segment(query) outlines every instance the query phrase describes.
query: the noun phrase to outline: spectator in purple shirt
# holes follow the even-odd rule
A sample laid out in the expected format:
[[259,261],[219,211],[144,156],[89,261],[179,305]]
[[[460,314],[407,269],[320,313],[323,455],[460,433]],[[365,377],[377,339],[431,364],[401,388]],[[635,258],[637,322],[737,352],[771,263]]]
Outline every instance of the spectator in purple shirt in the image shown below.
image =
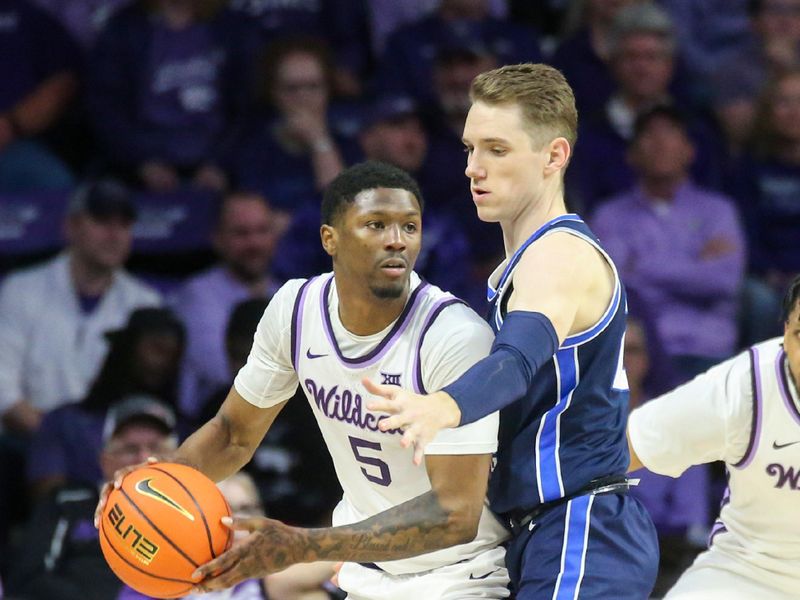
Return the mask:
[[236,138],[251,97],[250,61],[247,55],[249,40],[242,18],[220,8],[216,0],[139,0],[115,15],[100,35],[89,60],[88,106],[101,149],[110,169],[152,191],[171,191],[184,183],[218,191],[226,187],[226,176],[219,165]]
[[[703,547],[709,530],[710,518],[709,479],[708,464],[691,467],[679,479],[656,474],[644,469],[633,472],[630,476],[640,480],[639,485],[631,488],[631,494],[639,500],[650,513],[659,535],[660,556],[659,573],[653,593],[653,597],[659,597],[670,588]],[[630,391],[630,410],[649,400],[652,396],[646,386],[651,364],[650,350],[651,344],[647,337],[642,323],[634,318],[628,320],[624,349],[624,365]]]
[[187,332],[187,347],[182,375],[180,398],[180,411],[189,418],[196,417],[208,397],[222,385],[230,385],[231,377],[225,351],[225,328],[234,306],[241,301],[250,298],[270,298],[280,284],[271,274],[271,262],[282,225],[264,198],[255,193],[232,193],[222,200],[213,239],[219,262],[207,270],[189,279],[177,293],[174,302],[174,309],[185,325]]
[[609,50],[616,89],[598,113],[588,115],[582,122],[572,164],[567,174],[568,197],[589,214],[602,199],[627,189],[634,183],[635,175],[626,159],[627,147],[632,135],[634,122],[638,114],[658,104],[674,104],[687,114],[690,135],[698,150],[692,169],[693,176],[702,184],[711,187],[721,185],[721,145],[710,121],[670,89],[676,73],[677,48],[673,24],[666,12],[653,3],[631,5],[618,12],[614,21]]
[[131,4],[133,0],[32,0],[36,4],[45,10],[60,22],[80,46],[87,51],[91,48],[98,34],[112,15],[122,7]]
[[321,199],[320,192],[344,167],[339,147],[342,141],[334,131],[329,112],[332,74],[327,46],[318,38],[296,37],[277,41],[267,50],[259,83],[262,88],[267,111],[256,119],[242,143],[232,157],[230,168],[236,188],[257,192],[269,198],[274,208],[290,213],[308,205],[316,206]]
[[623,283],[651,307],[655,316],[657,330],[665,349],[683,379],[688,379],[728,356],[736,349],[737,335],[736,315],[738,295],[743,276],[745,250],[743,236],[735,207],[726,197],[704,190],[692,182],[688,172],[695,150],[681,114],[669,107],[656,107],[637,118],[628,156],[638,180],[634,188],[604,203],[596,212],[591,225],[618,267]]
[[47,189],[69,189],[73,183],[73,177],[67,165],[49,149],[43,138],[67,111],[77,92],[79,55],[77,48],[58,22],[31,3],[23,0],[0,0],[0,130],[0,192],[22,192]]
[[435,13],[418,21],[402,26],[390,36],[384,53],[379,62],[376,85],[379,92],[410,95],[423,105],[434,100],[432,90],[434,61],[441,46],[456,43],[479,43],[490,49],[499,59],[500,63],[540,62],[541,55],[536,32],[525,26],[491,16],[488,0],[441,0]]

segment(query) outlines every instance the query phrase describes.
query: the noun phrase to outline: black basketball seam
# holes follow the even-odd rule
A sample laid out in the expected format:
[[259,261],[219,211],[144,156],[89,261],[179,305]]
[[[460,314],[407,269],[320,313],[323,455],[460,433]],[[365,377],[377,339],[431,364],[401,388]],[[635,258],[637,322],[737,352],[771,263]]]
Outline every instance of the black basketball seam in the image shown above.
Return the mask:
[[187,584],[192,587],[196,584],[190,581],[162,576],[151,573],[143,569],[134,563],[131,562],[124,556],[120,552],[114,545],[105,530],[105,525],[104,520],[101,520],[101,524],[100,531],[108,543],[109,548],[125,563],[130,567],[139,572],[150,577],[161,580]]
[[152,521],[138,506],[121,486],[119,490],[130,504],[149,525],[175,550],[196,568],[200,566],[199,564],[194,561],[180,548],[159,528]]
[[203,510],[193,495],[183,483],[169,472],[155,466],[150,466],[151,469],[158,471],[166,475],[175,481],[188,495],[196,507],[203,522],[207,537],[209,548],[213,558],[217,558],[217,555],[214,550],[213,546],[213,542],[208,523]]

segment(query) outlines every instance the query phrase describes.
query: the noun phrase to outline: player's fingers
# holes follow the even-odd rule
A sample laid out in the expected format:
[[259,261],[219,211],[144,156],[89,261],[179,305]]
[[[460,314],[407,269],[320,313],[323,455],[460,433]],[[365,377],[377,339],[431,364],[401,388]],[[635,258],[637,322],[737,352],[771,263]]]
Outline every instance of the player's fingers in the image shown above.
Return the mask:
[[408,420],[401,414],[399,414],[383,418],[378,422],[379,429],[383,432],[396,429],[398,430],[402,429],[409,424]]
[[216,579],[216,575],[228,571],[235,563],[238,559],[238,552],[234,549],[224,553],[215,559],[197,568],[190,577],[193,581],[198,582],[202,581],[205,588],[212,580]]
[[251,532],[261,531],[266,527],[267,519],[262,517],[243,518],[229,517],[226,516],[221,518],[222,524],[233,530],[239,530]]
[[102,514],[107,501],[108,496],[111,490],[111,483],[107,482],[101,487],[100,497],[94,513],[94,524],[95,528],[99,528],[99,525]]
[[370,394],[376,395],[390,400],[394,398],[399,388],[395,386],[384,385],[375,383],[370,379],[366,377],[362,379],[362,383]]
[[398,403],[392,400],[388,400],[380,398],[371,398],[367,403],[367,408],[372,411],[377,412],[382,412],[390,414],[395,414],[402,410],[402,406]]
[[424,445],[420,443],[416,443],[414,449],[414,453],[413,462],[416,466],[420,466],[424,459]]

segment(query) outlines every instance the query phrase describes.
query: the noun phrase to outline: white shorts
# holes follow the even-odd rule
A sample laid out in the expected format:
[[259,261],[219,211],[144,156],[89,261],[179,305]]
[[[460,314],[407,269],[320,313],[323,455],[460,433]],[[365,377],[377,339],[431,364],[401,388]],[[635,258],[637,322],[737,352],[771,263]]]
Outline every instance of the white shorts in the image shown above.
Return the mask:
[[686,570],[677,582],[664,597],[664,600],[796,600],[799,592],[788,593],[746,574],[751,570],[745,565],[712,549],[699,555],[691,567]]
[[501,546],[482,553],[470,560],[419,573],[403,575],[393,575],[381,570],[365,567],[357,563],[344,563],[338,578],[340,588],[348,593],[347,600],[448,600],[495,599],[508,598],[510,594],[507,588],[509,581],[507,570],[505,566],[505,550]]

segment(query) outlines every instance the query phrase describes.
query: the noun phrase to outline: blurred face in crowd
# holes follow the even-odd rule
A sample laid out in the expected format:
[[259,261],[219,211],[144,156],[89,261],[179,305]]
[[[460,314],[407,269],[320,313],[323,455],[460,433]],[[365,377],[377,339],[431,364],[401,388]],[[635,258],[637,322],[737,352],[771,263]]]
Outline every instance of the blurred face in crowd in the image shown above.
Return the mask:
[[132,241],[132,222],[127,218],[120,216],[110,216],[99,219],[86,213],[79,213],[69,217],[66,223],[66,235],[74,257],[92,269],[107,270],[115,269],[122,266],[129,257]]
[[277,109],[284,113],[299,109],[320,113],[324,113],[327,107],[328,97],[327,83],[323,66],[315,55],[303,52],[294,52],[285,56],[277,71],[277,80],[274,87],[274,99]]
[[783,344],[787,357],[791,374],[795,384],[796,389],[800,390],[800,302],[797,302],[784,325],[784,335]]
[[800,75],[795,74],[784,78],[777,84],[771,105],[771,130],[779,137],[790,142],[800,142]]
[[226,266],[239,278],[246,282],[254,282],[266,276],[278,237],[271,210],[261,196],[240,194],[226,198],[221,212],[220,219],[214,238],[216,248]]
[[412,173],[417,172],[421,167],[427,152],[427,137],[420,121],[416,115],[411,114],[378,122],[367,128],[360,136],[360,143],[367,159],[383,161]]
[[[218,483],[218,487],[227,501],[235,518],[250,518],[264,516],[264,509],[253,481],[246,474],[238,473]],[[234,545],[239,544],[249,536],[249,532],[237,529],[234,533]]]
[[673,58],[667,41],[660,35],[642,32],[630,34],[621,39],[612,62],[613,72],[623,95],[637,102],[657,101],[667,94],[669,85],[673,74]]
[[625,336],[623,360],[624,366],[629,384],[632,389],[641,389],[644,380],[649,370],[649,357],[644,330],[640,322],[634,319],[629,319]]
[[800,0],[764,0],[760,13],[756,16],[755,23],[756,30],[767,42],[771,40],[800,40]]
[[132,371],[138,385],[147,390],[155,392],[167,385],[171,379],[176,378],[182,352],[182,346],[181,339],[172,332],[151,331],[140,334],[135,346]]
[[471,84],[474,78],[481,73],[496,68],[496,59],[492,56],[472,56],[466,55],[452,58],[437,63],[434,73],[434,86],[439,104],[442,110],[448,117],[465,119],[471,105],[469,93]]
[[175,449],[176,445],[175,439],[161,428],[148,420],[142,419],[123,426],[120,430],[109,439],[100,455],[100,462],[105,479],[111,479],[117,470],[129,466],[145,462],[149,456],[161,454]]
[[337,215],[332,224],[323,225],[321,232],[323,245],[327,253],[332,256],[337,281],[347,281],[348,289],[368,292],[376,299],[398,299],[408,290],[410,273],[414,266],[421,247],[422,221],[420,205],[416,197],[406,189],[378,188],[361,191],[353,201],[346,204],[341,214]]
[[654,116],[646,125],[632,145],[628,159],[642,177],[656,179],[681,179],[686,176],[689,167],[694,159],[694,148],[683,127],[668,117]]

